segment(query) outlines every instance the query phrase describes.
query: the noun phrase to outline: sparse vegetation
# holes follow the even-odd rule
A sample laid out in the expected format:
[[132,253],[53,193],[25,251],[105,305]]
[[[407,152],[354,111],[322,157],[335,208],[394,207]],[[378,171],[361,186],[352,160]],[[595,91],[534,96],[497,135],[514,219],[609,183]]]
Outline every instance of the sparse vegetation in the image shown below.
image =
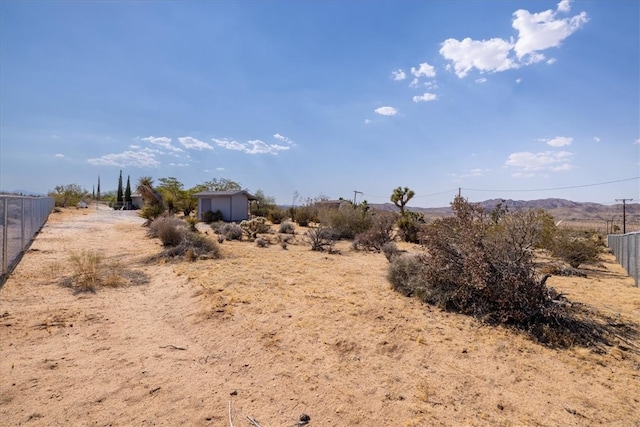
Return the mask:
[[219,258],[219,248],[215,241],[210,240],[205,236],[191,230],[187,227],[185,222],[173,216],[164,216],[154,221],[149,228],[149,233],[150,237],[158,237],[166,248],[160,256],[170,257],[183,256],[187,259],[194,260],[201,258]]
[[202,216],[203,221],[207,224],[210,224],[223,221],[223,215],[221,211],[217,210],[213,212],[209,210],[203,213]]
[[238,224],[234,223],[213,223],[212,228],[221,236],[226,240],[242,240],[243,232],[242,228]]
[[334,247],[336,239],[336,232],[330,228],[323,225],[317,225],[319,226],[312,227],[307,230],[306,235],[311,246],[311,251],[326,251],[329,253],[336,253]]
[[546,277],[538,277],[533,264],[533,249],[539,229],[536,215],[502,213],[497,220],[486,215],[482,208],[457,197],[452,204],[455,217],[438,219],[426,227],[422,235],[422,240],[427,250],[425,254],[392,257],[388,277],[394,288],[405,295],[416,295],[425,302],[436,305],[444,309],[474,316],[489,323],[507,325],[527,332],[535,339],[545,344],[556,347],[565,347],[576,343],[589,346],[596,346],[608,342],[606,327],[591,319],[585,317],[576,309],[570,309],[570,305],[562,302],[564,297],[545,285]]
[[281,223],[280,224],[278,230],[279,233],[284,234],[291,234],[291,235],[295,234],[295,227],[293,223],[286,221]]
[[358,250],[361,249],[378,252],[383,249],[384,245],[392,241],[393,239],[394,228],[397,218],[397,214],[383,212],[379,212],[372,215],[370,226],[367,230],[356,235],[353,245],[354,249]]
[[553,241],[552,248],[552,252],[554,256],[566,262],[574,269],[579,267],[584,264],[593,263],[598,260],[598,256],[601,251],[601,243],[591,235],[583,236],[576,236],[567,230],[562,230]]
[[252,240],[257,238],[258,234],[268,233],[270,230],[270,228],[265,217],[258,217],[248,220],[244,220],[240,222],[240,227],[247,237]]

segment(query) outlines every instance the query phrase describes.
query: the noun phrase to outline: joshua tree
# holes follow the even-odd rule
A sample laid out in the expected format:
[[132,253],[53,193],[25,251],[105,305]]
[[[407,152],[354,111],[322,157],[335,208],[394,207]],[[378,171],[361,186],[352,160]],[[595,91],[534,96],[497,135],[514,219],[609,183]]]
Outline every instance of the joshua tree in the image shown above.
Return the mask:
[[401,188],[403,187],[397,187],[393,192],[390,199],[400,210],[401,217],[405,215],[405,207],[409,200],[415,196],[415,192],[407,187]]
[[147,219],[145,225],[149,225],[153,220],[162,214],[165,210],[163,199],[161,195],[153,186],[153,181],[151,177],[141,177],[139,180],[136,192],[140,194],[144,202],[144,205],[139,214],[143,218]]

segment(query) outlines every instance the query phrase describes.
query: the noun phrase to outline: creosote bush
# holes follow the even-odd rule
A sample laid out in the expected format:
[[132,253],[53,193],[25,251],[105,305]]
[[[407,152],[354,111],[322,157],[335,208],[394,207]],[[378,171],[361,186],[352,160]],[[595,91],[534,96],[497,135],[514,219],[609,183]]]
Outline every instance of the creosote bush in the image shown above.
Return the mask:
[[217,223],[216,227],[212,227],[217,233],[225,239],[230,241],[235,240],[242,240],[243,232],[242,228],[238,224],[234,223]]
[[185,222],[173,216],[164,216],[153,221],[150,226],[149,231],[150,237],[158,237],[166,248],[160,255],[170,257],[185,256],[186,259],[193,260],[200,258],[219,258],[219,248],[216,242],[199,233],[190,230]]
[[392,242],[393,238],[394,228],[397,218],[397,214],[383,212],[379,212],[372,215],[370,225],[368,229],[356,235],[353,244],[353,248],[357,250],[361,249],[378,252],[382,250],[385,244]]
[[592,236],[574,236],[567,230],[562,230],[556,238],[551,246],[552,254],[556,257],[566,262],[574,269],[579,267],[580,265],[594,263],[598,260],[598,256],[601,251],[601,244],[597,239]]
[[333,230],[339,239],[353,239],[356,235],[369,229],[371,225],[371,216],[366,205],[360,206],[354,206],[349,203],[345,203],[337,209],[331,208],[320,209],[318,216],[319,222]]
[[279,227],[278,232],[282,234],[291,234],[291,235],[295,234],[295,227],[293,223],[287,221],[283,221],[285,222],[280,223]]
[[334,246],[337,239],[337,233],[330,228],[322,225],[309,228],[305,234],[311,246],[311,251],[326,251],[330,253],[336,253]]
[[421,238],[427,252],[422,255],[404,255],[392,257],[388,277],[393,287],[405,295],[415,295],[424,301],[450,311],[471,315],[491,324],[500,324],[523,330],[540,342],[553,347],[565,347],[576,343],[588,346],[595,346],[608,342],[605,326],[585,318],[576,311],[571,311],[571,305],[562,302],[564,297],[545,285],[546,277],[538,277],[534,268],[533,251],[537,237],[538,223],[526,215],[511,216],[506,212],[495,220],[488,216],[479,205],[471,204],[457,196],[452,205],[455,216],[436,220],[424,228]]

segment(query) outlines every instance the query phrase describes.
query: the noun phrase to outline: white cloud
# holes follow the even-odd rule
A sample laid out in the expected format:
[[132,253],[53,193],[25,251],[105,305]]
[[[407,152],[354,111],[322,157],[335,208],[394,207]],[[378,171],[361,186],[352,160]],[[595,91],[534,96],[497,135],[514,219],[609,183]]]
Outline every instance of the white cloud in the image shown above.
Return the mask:
[[365,119],[364,122],[364,124],[370,124],[372,121],[369,119]]
[[59,153],[57,154],[55,154],[54,157],[59,158],[64,158],[64,155]]
[[564,171],[572,168],[570,162],[572,153],[564,151],[547,151],[539,153],[521,152],[511,153],[504,165],[520,169],[519,173],[529,173],[539,171]]
[[172,145],[172,139],[168,137],[160,137],[148,136],[150,137],[138,138],[140,140],[145,141],[150,143],[172,151],[177,151],[181,152],[184,151],[180,148]]
[[406,79],[407,75],[406,74],[402,69],[399,69],[391,72],[393,81],[400,81]]
[[418,68],[416,69],[415,67],[411,67],[411,72],[414,76],[418,78],[422,76],[429,78],[432,78],[436,76],[435,68],[426,62],[422,63],[420,63]]
[[286,146],[275,144],[268,144],[260,140],[251,140],[243,143],[227,139],[221,139],[213,138],[212,140],[219,146],[226,149],[240,151],[249,154],[276,154],[280,151],[289,150],[291,146]]
[[520,84],[522,82],[522,78],[516,78],[515,81],[516,84]]
[[398,110],[396,108],[389,106],[384,106],[378,108],[374,110],[374,112],[380,115],[387,116],[394,116],[398,114]]
[[556,58],[550,58],[545,62],[549,65],[550,65],[554,64],[557,60]]
[[451,38],[444,41],[439,52],[444,58],[453,62],[453,67],[456,74],[459,78],[464,78],[474,67],[481,72],[490,72],[503,71],[520,66],[509,58],[509,53],[513,48],[513,44],[502,39],[496,38],[479,41],[466,38],[461,41]]
[[188,137],[179,137],[178,140],[184,147],[188,149],[201,150],[207,149],[208,150],[213,150],[213,147],[209,144],[192,137],[186,136]]
[[[468,37],[460,41],[451,37],[444,41],[439,52],[443,57],[451,62],[446,69],[453,69],[459,78],[465,77],[473,69],[483,72],[500,72],[539,62],[547,59],[541,51],[558,46],[568,37],[584,25],[589,20],[585,12],[566,18],[558,18],[557,13],[567,13],[570,9],[570,1],[564,0],[559,3],[556,11],[550,9],[539,13],[534,13],[521,9],[514,12],[512,26],[518,33],[517,39],[506,40],[499,38],[494,38],[487,40],[474,40]],[[554,58],[547,60],[548,65],[556,62]]]
[[571,145],[573,141],[573,138],[571,137],[557,136],[557,137],[550,139],[540,139],[541,142],[545,142],[548,145],[554,147],[561,147]]
[[295,142],[289,138],[285,136],[278,133],[277,133],[272,136],[280,141],[287,143],[291,145],[295,145]]
[[179,167],[186,167],[191,165],[187,163],[186,163],[169,163],[170,166]]
[[427,92],[422,95],[413,97],[413,101],[416,103],[423,102],[433,101],[437,99],[437,95],[432,93]]
[[487,79],[483,77],[484,78],[479,78],[475,80],[475,82],[480,84],[488,82],[487,81]]
[[420,84],[420,82],[418,78],[415,78],[410,82],[409,87],[415,88],[419,86]]
[[593,138],[595,142],[599,142],[597,143],[601,142],[601,138],[596,136],[596,137]]
[[95,165],[104,165],[124,167],[130,166],[135,167],[156,167],[160,165],[160,163],[156,158],[153,150],[141,150],[139,151],[127,151],[116,154],[108,154],[98,158],[88,159],[88,163]]
[[634,144],[640,144],[640,138],[639,138],[635,140]]
[[[566,12],[570,11],[570,5],[568,1],[563,1],[558,4],[558,11],[548,10],[533,14],[526,10],[520,9],[515,12],[512,27],[518,31],[519,35],[514,47],[514,51],[519,59],[546,49],[559,46],[561,42],[583,26],[588,20],[586,13],[582,12],[572,17],[561,19],[556,19],[557,12]],[[544,59],[543,54],[537,58]],[[538,62],[537,59],[532,62]]]

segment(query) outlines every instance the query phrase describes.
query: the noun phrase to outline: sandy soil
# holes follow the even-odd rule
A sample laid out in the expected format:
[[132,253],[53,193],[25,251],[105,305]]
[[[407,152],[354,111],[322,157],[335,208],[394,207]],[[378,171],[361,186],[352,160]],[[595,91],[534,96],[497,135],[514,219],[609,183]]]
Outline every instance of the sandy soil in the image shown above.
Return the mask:
[[[443,312],[393,292],[386,279],[387,262],[383,255],[353,252],[345,241],[338,256],[312,252],[306,244],[292,244],[285,250],[276,244],[263,249],[250,242],[226,242],[221,245],[222,259],[191,262],[163,262],[153,258],[163,249],[158,241],[147,238],[140,218],[129,212],[72,209],[53,214],[0,293],[0,424],[10,426],[130,425],[143,426],[296,426],[302,414],[310,416],[309,426],[555,425],[572,426],[595,425],[640,426],[640,356],[622,347],[611,347],[604,356],[582,349],[550,350],[506,329],[485,326],[472,318]],[[547,283],[577,300],[626,321],[640,322],[640,290],[608,254],[600,267],[588,269],[589,278],[553,277]],[[124,281],[125,286],[98,288],[95,293],[79,293],[61,284],[71,271],[69,256],[84,250],[97,250]]]

